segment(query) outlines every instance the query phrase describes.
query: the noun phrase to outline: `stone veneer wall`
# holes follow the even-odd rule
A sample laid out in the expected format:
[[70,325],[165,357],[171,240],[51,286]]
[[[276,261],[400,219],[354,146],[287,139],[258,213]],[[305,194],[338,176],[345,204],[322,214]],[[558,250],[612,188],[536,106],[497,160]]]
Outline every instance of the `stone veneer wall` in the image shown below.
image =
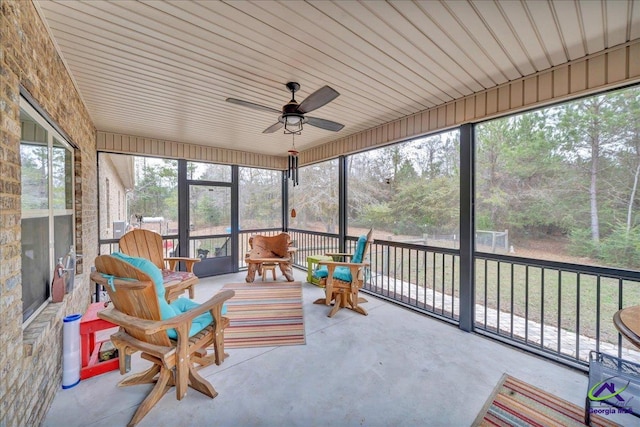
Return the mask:
[[40,425],[61,385],[62,319],[69,314],[83,313],[90,302],[89,270],[79,263],[73,292],[65,296],[64,302],[49,305],[23,331],[22,312],[21,254],[21,201],[20,132],[20,87],[27,91],[57,126],[65,132],[75,146],[76,202],[76,251],[83,256],[85,265],[90,265],[97,251],[97,171],[95,129],[87,111],[32,2],[24,0],[0,0],[0,304],[0,427]]

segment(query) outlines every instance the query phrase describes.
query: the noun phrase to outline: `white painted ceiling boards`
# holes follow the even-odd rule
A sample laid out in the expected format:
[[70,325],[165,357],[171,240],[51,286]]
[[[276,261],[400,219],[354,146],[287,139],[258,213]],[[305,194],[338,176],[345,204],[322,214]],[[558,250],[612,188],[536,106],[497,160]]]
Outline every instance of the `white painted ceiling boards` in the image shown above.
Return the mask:
[[300,1],[212,1],[36,1],[98,130],[193,144],[282,156],[292,144],[290,135],[261,133],[278,119],[274,113],[245,108],[224,101],[228,96],[279,109],[291,98],[284,83],[296,80],[302,87],[295,97],[299,101],[326,84],[340,92],[339,98],[309,114],[345,124],[338,133],[307,126],[296,140],[297,149],[308,149],[531,74],[640,38],[640,2],[633,0],[558,0]]

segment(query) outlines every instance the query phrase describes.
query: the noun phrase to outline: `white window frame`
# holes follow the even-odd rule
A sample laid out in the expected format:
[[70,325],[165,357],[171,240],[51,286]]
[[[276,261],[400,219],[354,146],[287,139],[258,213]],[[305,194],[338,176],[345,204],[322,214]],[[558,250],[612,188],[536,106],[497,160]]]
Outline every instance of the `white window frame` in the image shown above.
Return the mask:
[[[55,240],[54,219],[56,215],[71,215],[72,221],[72,236],[71,240],[75,247],[76,235],[75,226],[76,222],[75,213],[75,165],[73,160],[74,152],[74,147],[67,141],[65,137],[58,132],[55,127],[36,110],[22,95],[20,98],[20,108],[34,121],[45,129],[47,133],[48,163],[48,209],[40,209],[23,212],[21,207],[21,220],[27,218],[40,218],[48,216],[49,232],[48,240],[49,264],[49,276],[52,280],[56,261],[55,258]],[[66,209],[54,208],[53,196],[54,194],[54,183],[52,178],[53,170],[53,157],[54,139],[58,142],[58,148],[61,144],[65,149],[70,151],[72,158],[70,171],[72,179],[71,186],[72,190],[71,193],[72,201],[70,209]],[[28,318],[24,320],[22,327],[26,328],[48,304],[51,300],[51,294],[49,298],[40,305]],[[48,284],[51,285],[51,279]]]

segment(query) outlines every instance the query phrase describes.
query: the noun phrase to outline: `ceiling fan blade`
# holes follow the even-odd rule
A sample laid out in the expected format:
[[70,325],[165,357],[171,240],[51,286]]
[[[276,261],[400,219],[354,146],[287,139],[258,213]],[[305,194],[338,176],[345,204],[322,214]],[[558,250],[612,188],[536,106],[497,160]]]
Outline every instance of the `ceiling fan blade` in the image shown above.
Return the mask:
[[247,101],[242,100],[234,98],[227,98],[226,101],[234,104],[255,109],[269,112],[277,114],[281,114],[281,111],[270,107],[264,106]]
[[330,102],[340,95],[337,91],[328,86],[324,86],[310,95],[303,101],[299,104],[297,111],[303,114],[314,110],[321,107]]
[[319,128],[332,131],[340,131],[345,125],[339,123],[324,119],[306,116],[306,123]]
[[277,122],[266,129],[261,133],[272,133],[282,128],[284,124],[281,122],[279,121]]

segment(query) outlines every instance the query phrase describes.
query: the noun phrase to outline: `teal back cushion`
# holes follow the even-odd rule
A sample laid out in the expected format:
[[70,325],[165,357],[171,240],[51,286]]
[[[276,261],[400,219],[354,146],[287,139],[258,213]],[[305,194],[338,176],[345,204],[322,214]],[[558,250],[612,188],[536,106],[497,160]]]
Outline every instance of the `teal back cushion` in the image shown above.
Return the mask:
[[352,262],[356,263],[360,263],[363,262],[364,251],[366,245],[367,239],[366,235],[363,235],[359,237],[356,247],[356,249],[352,257]]
[[[142,271],[150,277],[154,283],[160,309],[161,319],[166,320],[185,312],[192,308],[199,306],[199,304],[184,298],[179,298],[170,304],[165,299],[165,291],[162,273],[160,269],[148,259],[130,256],[120,252],[115,252],[111,255],[130,264]],[[193,319],[189,335],[190,337],[196,334],[214,321],[209,311]],[[166,331],[170,338],[177,339],[177,333],[174,329],[170,329]]]

